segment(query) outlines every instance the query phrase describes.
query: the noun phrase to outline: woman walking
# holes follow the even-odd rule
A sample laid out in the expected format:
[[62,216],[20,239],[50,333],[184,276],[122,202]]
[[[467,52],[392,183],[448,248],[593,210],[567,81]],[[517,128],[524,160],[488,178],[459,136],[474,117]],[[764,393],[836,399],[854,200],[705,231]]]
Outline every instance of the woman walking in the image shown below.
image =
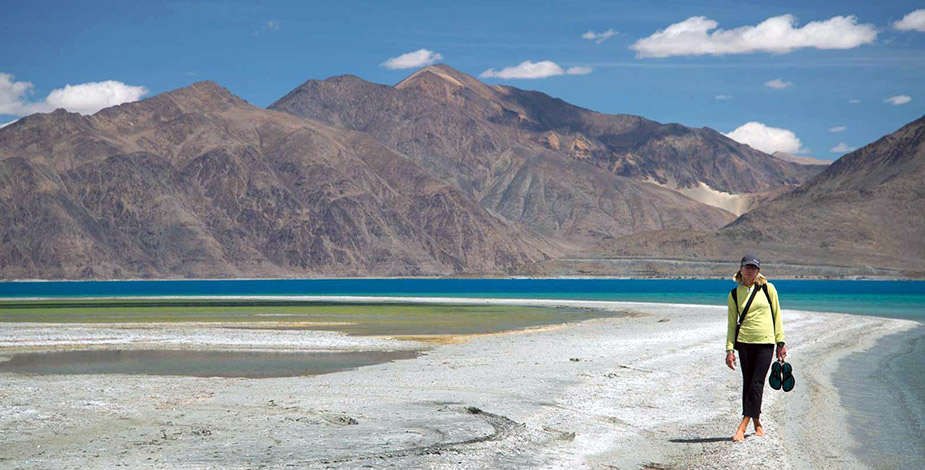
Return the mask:
[[760,260],[755,256],[750,254],[743,257],[740,262],[740,268],[733,279],[739,284],[728,296],[728,323],[726,345],[726,365],[734,371],[736,367],[735,351],[738,351],[743,378],[743,417],[733,437],[733,441],[741,441],[745,439],[745,435],[749,422],[753,422],[755,435],[763,437],[764,431],[760,421],[761,405],[765,380],[771,363],[775,345],[777,358],[783,362],[787,354],[777,292],[775,288],[760,272]]

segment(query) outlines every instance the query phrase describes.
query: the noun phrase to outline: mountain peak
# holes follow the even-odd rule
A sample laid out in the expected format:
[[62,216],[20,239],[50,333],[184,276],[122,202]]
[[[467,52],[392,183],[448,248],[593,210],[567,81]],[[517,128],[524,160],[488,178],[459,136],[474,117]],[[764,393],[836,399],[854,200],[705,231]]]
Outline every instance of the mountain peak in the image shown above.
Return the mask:
[[104,120],[118,120],[128,116],[137,123],[145,115],[157,115],[162,117],[190,113],[197,113],[222,110],[235,106],[249,106],[246,101],[234,95],[225,88],[212,81],[199,81],[182,88],[175,89],[140,101],[126,103],[101,110],[94,117]]
[[488,100],[493,100],[501,89],[484,84],[474,77],[444,64],[435,64],[420,69],[395,85],[395,88],[401,90],[416,89],[438,98],[445,98],[463,89],[467,89]]
[[225,107],[229,105],[238,105],[246,103],[246,102],[215,82],[209,80],[196,82],[186,87],[173,90],[161,95],[170,98],[174,101],[182,108],[191,105],[199,109],[212,109],[218,107]]
[[473,80],[477,81],[475,78],[470,76],[444,64],[436,64],[421,68],[410,75],[394,86],[400,89],[412,86],[418,81],[431,77],[436,77],[444,80],[456,86],[461,87],[466,86],[466,82]]
[[[349,74],[343,74],[341,75],[333,76],[323,80],[325,82],[338,83],[347,82],[345,83],[358,82],[367,83],[367,81],[355,75]],[[318,80],[310,80],[305,83],[311,82],[315,82]]]

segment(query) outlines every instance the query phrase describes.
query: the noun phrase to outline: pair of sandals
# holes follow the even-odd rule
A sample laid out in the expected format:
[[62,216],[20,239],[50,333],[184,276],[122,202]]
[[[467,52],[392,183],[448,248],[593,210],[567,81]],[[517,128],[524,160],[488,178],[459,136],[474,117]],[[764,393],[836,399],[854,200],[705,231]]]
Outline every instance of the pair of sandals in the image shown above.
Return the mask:
[[773,389],[778,390],[783,389],[784,392],[789,392],[795,387],[795,379],[792,372],[792,366],[782,360],[772,363],[771,373],[769,377],[769,384]]

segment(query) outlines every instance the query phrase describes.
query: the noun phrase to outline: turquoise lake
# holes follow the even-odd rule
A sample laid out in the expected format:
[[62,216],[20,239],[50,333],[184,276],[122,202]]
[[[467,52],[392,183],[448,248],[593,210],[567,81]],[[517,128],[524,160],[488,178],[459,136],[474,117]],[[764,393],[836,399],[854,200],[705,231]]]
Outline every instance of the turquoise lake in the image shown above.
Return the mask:
[[[0,282],[0,298],[40,297],[55,298],[88,297],[276,295],[388,296],[465,297],[602,300],[725,305],[727,293],[735,284],[730,280],[567,279],[453,279],[416,278],[410,279],[189,280],[34,282]],[[782,308],[789,309],[838,312],[920,320],[925,320],[925,281],[811,280],[772,280],[780,294]]]

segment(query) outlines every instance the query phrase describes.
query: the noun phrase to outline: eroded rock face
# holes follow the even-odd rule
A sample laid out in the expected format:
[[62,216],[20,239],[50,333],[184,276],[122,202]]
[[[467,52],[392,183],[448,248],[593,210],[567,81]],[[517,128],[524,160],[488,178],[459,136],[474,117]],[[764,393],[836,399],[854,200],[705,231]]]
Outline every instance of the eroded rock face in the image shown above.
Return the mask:
[[579,137],[573,140],[569,151],[569,155],[575,158],[582,160],[588,159],[592,157],[591,145],[585,140]]
[[560,150],[560,141],[557,135],[553,132],[549,132],[540,137],[540,143],[547,148],[553,150]]
[[0,275],[5,278],[178,277],[440,274],[471,272],[508,272],[556,252],[547,241],[489,212],[461,190],[436,178],[418,164],[363,135],[251,106],[213,83],[205,82],[87,116],[62,112],[30,116],[0,130]]

